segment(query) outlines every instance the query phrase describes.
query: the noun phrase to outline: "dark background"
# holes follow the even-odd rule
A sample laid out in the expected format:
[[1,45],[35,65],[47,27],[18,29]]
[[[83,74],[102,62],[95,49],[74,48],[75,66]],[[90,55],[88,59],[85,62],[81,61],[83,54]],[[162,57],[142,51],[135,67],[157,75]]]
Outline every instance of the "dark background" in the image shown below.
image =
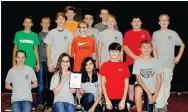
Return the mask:
[[[95,23],[99,22],[99,12],[101,8],[105,8],[109,9],[109,12],[116,17],[118,23],[118,27],[124,36],[125,31],[129,30],[131,27],[130,22],[133,16],[140,16],[143,22],[143,28],[147,30],[152,34],[154,31],[159,29],[158,20],[158,16],[163,13],[167,13],[170,17],[171,21],[169,28],[176,31],[184,42],[186,46],[184,53],[178,65],[175,66],[171,92],[172,91],[177,91],[181,92],[184,91],[188,91],[188,70],[187,70],[188,60],[185,58],[188,57],[188,51],[187,47],[188,41],[188,2],[164,2],[160,1],[156,2],[142,1],[137,1],[129,2],[131,1],[111,2],[113,1],[107,2],[108,1],[102,2],[97,2],[99,1],[91,2],[84,1],[80,2],[61,1],[55,2],[42,2],[32,1],[28,2],[20,1],[15,2],[9,1],[2,1],[1,4],[2,11],[1,16],[1,46],[2,44],[1,51],[1,78],[2,92],[10,92],[4,89],[5,79],[8,71],[12,66],[12,60],[13,42],[16,31],[24,29],[22,24],[25,16],[32,16],[34,25],[31,30],[37,33],[41,31],[40,23],[42,16],[49,16],[51,19],[51,29],[56,27],[55,16],[59,11],[63,11],[64,8],[69,5],[77,7],[77,13],[76,20],[80,20],[84,14],[89,12],[94,14]],[[179,47],[175,47],[176,51],[175,54],[177,54],[179,50]]]

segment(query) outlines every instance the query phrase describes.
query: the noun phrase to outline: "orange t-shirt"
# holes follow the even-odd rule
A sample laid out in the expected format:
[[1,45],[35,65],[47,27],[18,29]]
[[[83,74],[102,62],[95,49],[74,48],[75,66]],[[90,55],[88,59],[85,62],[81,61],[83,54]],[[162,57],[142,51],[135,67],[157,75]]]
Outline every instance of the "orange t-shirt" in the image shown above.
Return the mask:
[[81,64],[84,58],[87,57],[92,57],[92,53],[95,52],[95,42],[94,38],[90,37],[91,36],[86,37],[82,37],[78,36],[73,39],[72,47],[72,51],[74,58],[74,69],[73,67],[74,72],[80,72],[81,66]]
[[75,34],[75,33],[78,29],[78,22],[76,21],[72,21],[74,22],[65,22],[64,27],[70,31],[71,31],[74,36]]

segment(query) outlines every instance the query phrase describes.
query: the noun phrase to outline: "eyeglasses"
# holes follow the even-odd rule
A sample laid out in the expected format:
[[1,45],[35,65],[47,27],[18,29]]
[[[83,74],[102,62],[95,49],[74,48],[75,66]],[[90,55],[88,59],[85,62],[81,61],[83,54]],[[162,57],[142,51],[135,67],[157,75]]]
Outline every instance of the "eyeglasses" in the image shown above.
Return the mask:
[[84,27],[78,27],[81,28],[86,29],[88,27],[86,26]]
[[71,60],[65,61],[63,59],[62,63],[69,63],[70,61]]

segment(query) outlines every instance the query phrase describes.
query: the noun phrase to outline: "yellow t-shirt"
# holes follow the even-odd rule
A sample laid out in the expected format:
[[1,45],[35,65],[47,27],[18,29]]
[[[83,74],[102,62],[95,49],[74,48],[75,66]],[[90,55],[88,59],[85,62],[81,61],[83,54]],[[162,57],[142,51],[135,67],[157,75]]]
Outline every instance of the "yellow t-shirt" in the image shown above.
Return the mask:
[[71,31],[74,36],[75,34],[75,33],[78,29],[78,22],[76,21],[72,21],[74,22],[65,22],[65,23],[64,27],[70,31]]

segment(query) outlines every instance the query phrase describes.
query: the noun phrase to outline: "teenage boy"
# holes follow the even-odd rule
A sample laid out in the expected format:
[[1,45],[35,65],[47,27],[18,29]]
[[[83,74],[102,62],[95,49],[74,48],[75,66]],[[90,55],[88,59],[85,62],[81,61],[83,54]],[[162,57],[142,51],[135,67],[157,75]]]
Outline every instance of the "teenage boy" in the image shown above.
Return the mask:
[[153,112],[153,105],[155,102],[157,98],[161,85],[161,75],[162,69],[160,64],[158,60],[152,57],[151,58],[152,46],[152,42],[147,40],[145,40],[141,42],[140,47],[141,54],[139,58],[135,60],[133,67],[133,71],[132,73],[136,75],[136,79],[137,81],[135,87],[135,100],[137,111],[138,112],[142,112],[142,96],[144,93],[144,110],[148,112]]
[[[135,59],[139,58],[140,54],[140,45],[141,41],[146,40],[150,40],[151,42],[151,37],[148,31],[147,31],[143,29],[141,29],[142,22],[140,18],[138,17],[133,17],[131,23],[131,24],[133,28],[133,29],[130,30],[126,32],[124,36],[123,43],[124,47],[123,47],[126,54],[126,63],[127,63],[129,67],[130,73],[132,73],[133,64]],[[129,79],[129,100],[128,102],[130,106],[130,109],[133,109],[135,107],[134,100],[134,85],[136,81],[136,78],[134,74],[131,74],[131,77]]]
[[[95,24],[94,28],[100,31],[100,32],[107,29],[108,28],[107,23],[107,17],[110,15],[108,9],[101,9],[100,11],[100,15],[99,16],[102,20],[103,21],[97,24]],[[115,26],[115,30],[118,30],[118,26],[116,24]]]
[[31,31],[31,28],[33,25],[31,17],[26,17],[24,20],[23,24],[24,28],[25,29],[17,32],[16,32],[14,41],[13,44],[14,42],[13,57],[13,66],[17,65],[16,64],[15,57],[17,50],[22,50],[26,52],[27,56],[25,63],[25,65],[27,65],[31,67],[31,68],[35,68],[36,72],[38,72],[40,68],[40,63],[38,53],[38,45],[40,44],[39,39],[37,34]]
[[[48,84],[50,84],[51,79],[54,73],[54,71],[56,67],[59,56],[63,53],[68,53],[70,56],[71,52],[72,42],[73,37],[72,33],[68,30],[64,28],[64,23],[66,19],[64,13],[60,12],[56,15],[56,20],[57,26],[56,28],[51,30],[47,35],[44,41],[47,45],[46,44],[46,49],[47,61],[49,74],[48,75]],[[52,110],[53,102],[53,91],[49,90],[48,95],[47,106],[47,110]]]
[[75,7],[69,6],[68,5],[65,9],[65,11],[64,11],[67,18],[67,19],[64,26],[65,28],[72,32],[73,35],[75,35],[75,33],[78,29],[78,22],[74,20],[75,14],[76,16],[76,11]]
[[121,53],[121,45],[118,43],[114,42],[109,45],[109,52],[111,59],[103,64],[101,68],[100,69],[99,73],[102,77],[102,86],[103,92],[105,99],[106,103],[106,107],[105,111],[108,112],[112,112],[116,111],[121,112],[128,112],[126,105],[126,101],[128,88],[129,82],[129,76],[130,76],[128,67],[126,64],[119,60],[119,57]]
[[44,91],[48,89],[47,73],[47,65],[46,50],[46,44],[44,42],[44,38],[45,40],[47,33],[48,35],[50,24],[50,18],[48,17],[43,17],[41,20],[41,21],[40,25],[42,26],[42,30],[39,34],[40,45],[39,46],[39,51],[40,65],[40,69],[37,76],[38,76],[38,95],[37,93],[38,97],[38,104],[37,109],[44,109],[44,100],[45,100],[47,99],[43,97],[45,96],[43,96],[45,92]]
[[[161,88],[156,103],[155,107],[159,108],[159,110],[162,110],[167,111],[167,106],[168,102],[167,101],[169,97],[170,94],[171,84],[173,73],[173,69],[176,63],[177,64],[179,62],[183,53],[185,46],[181,39],[175,31],[168,29],[168,26],[170,22],[170,19],[168,15],[166,14],[162,14],[159,16],[159,20],[160,30],[154,32],[153,35],[153,39],[154,51],[156,51],[154,54],[155,57],[159,60],[162,65],[163,72],[162,75],[162,79],[163,79]],[[174,54],[175,50],[175,46],[180,46],[180,49],[178,54],[175,58]]]

